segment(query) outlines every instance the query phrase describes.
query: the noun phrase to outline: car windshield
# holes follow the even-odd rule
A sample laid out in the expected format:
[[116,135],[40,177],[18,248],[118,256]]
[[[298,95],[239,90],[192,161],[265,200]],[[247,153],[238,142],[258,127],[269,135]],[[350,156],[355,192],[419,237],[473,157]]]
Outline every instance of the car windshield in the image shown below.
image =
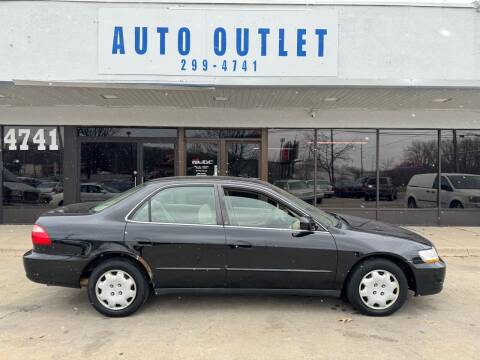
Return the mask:
[[275,188],[276,191],[281,194],[294,204],[305,210],[314,218],[323,225],[329,227],[335,227],[340,228],[344,227],[345,223],[340,217],[334,215],[321,210],[305,202],[297,197],[282,189]]
[[449,178],[449,179],[453,185],[456,189],[480,189],[480,175],[452,175],[447,177]]
[[136,187],[132,188],[127,191],[118,194],[105,201],[102,202],[93,207],[90,211],[96,213],[97,213],[106,209],[114,205],[136,192],[143,188],[143,184]]

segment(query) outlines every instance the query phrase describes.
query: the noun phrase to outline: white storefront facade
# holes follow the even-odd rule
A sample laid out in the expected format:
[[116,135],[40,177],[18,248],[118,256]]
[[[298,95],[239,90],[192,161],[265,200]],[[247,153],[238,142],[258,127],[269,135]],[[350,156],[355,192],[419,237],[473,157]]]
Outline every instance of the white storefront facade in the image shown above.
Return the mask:
[[32,223],[41,212],[58,205],[81,201],[99,201],[147,180],[174,175],[229,175],[261,178],[302,196],[325,209],[403,224],[447,225],[480,225],[480,7],[478,2],[448,1],[355,1],[257,1],[70,1],[2,1],[0,5],[0,116],[3,167],[1,219],[5,223]]

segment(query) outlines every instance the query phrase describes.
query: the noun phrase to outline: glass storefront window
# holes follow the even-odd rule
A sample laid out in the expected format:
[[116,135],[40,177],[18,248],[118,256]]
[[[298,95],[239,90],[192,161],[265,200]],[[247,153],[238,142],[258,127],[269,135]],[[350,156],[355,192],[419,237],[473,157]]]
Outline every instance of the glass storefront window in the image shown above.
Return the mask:
[[442,130],[441,144],[442,152],[442,170],[440,197],[441,201],[441,207],[445,209],[480,209],[480,131],[450,130]]
[[[305,201],[310,202],[314,201],[314,153],[315,133],[313,129],[269,129],[268,134],[268,178],[269,182],[287,191]],[[322,201],[323,196],[318,193],[317,200],[317,204]]]
[[330,208],[355,208],[376,207],[375,198],[371,193],[372,187],[370,183],[376,179],[376,130],[318,130],[317,135],[317,187],[325,194],[322,206]]
[[438,133],[434,130],[380,130],[380,148],[379,152],[380,180],[380,207],[399,208],[437,208],[437,191],[433,185],[438,171]]
[[50,209],[57,207],[59,203],[63,201],[63,127],[11,126],[6,126],[2,129],[4,133],[3,146],[3,211],[4,223],[33,223],[40,214]]

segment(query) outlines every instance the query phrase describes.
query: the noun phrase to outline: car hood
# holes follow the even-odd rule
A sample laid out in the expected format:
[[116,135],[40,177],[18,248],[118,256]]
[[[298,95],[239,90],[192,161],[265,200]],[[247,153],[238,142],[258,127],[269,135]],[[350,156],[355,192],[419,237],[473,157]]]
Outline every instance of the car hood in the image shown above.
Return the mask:
[[428,246],[433,246],[431,241],[412,231],[393,225],[382,222],[349,215],[337,214],[346,221],[353,230],[380,235],[395,237],[417,242]]
[[8,189],[11,190],[21,191],[26,192],[24,191],[36,192],[38,193],[39,191],[35,188],[27,184],[20,182],[16,182],[4,181],[3,186]]

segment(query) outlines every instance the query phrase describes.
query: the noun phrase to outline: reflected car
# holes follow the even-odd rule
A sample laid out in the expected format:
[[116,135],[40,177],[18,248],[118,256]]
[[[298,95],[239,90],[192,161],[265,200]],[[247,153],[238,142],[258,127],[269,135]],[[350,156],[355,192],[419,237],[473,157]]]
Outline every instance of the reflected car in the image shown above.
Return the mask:
[[27,277],[34,282],[75,288],[86,287],[90,303],[102,314],[115,317],[126,316],[135,312],[146,302],[150,294],[189,293],[268,293],[346,297],[354,308],[367,315],[386,316],[400,309],[406,300],[409,290],[421,296],[439,293],[442,289],[447,268],[430,241],[411,231],[380,222],[322,211],[279,188],[259,180],[223,177],[176,177],[147,182],[99,204],[83,203],[57,208],[46,213],[37,220],[32,231],[33,249],[24,254],[23,261]]
[[112,192],[123,192],[133,187],[133,185],[134,185],[132,181],[120,180],[104,180],[97,183]]
[[333,187],[330,182],[331,181],[327,180],[326,180],[321,179],[317,180],[317,187],[324,193],[324,197],[327,198],[331,198],[334,194]]
[[[314,199],[314,194],[313,187],[308,187],[307,181],[303,180],[279,180],[274,182],[274,185],[288,192],[302,200],[308,202],[312,202]],[[317,202],[321,203],[321,198],[317,198]]]
[[341,179],[336,181],[333,188],[335,196],[339,197],[354,198],[360,198],[364,196],[364,192],[362,183],[358,181],[356,182],[352,180],[345,180]]
[[[324,187],[323,187],[317,182],[316,190],[317,202],[317,203],[321,203],[323,199],[324,197],[325,199]],[[312,189],[311,190],[312,192],[315,188],[315,184],[314,180],[307,180],[306,183],[308,188]]]
[[[455,173],[443,173],[441,179],[441,187],[440,198],[442,207],[453,208],[480,208],[480,175]],[[424,207],[436,207],[437,202],[438,180],[438,176],[435,172],[428,174],[418,174],[413,176],[410,180],[407,186],[407,205],[409,208]]]
[[32,204],[49,203],[52,199],[51,195],[42,193],[37,189],[29,184],[22,181],[21,179],[26,179],[18,177],[14,174],[8,170],[4,168],[3,171],[3,203],[6,204]]
[[[379,199],[385,199],[389,201],[397,200],[398,196],[398,190],[390,177],[380,177],[379,180],[380,185],[379,192]],[[377,181],[376,177],[365,178],[363,187],[364,189],[364,195],[365,201],[376,200],[377,194]]]

